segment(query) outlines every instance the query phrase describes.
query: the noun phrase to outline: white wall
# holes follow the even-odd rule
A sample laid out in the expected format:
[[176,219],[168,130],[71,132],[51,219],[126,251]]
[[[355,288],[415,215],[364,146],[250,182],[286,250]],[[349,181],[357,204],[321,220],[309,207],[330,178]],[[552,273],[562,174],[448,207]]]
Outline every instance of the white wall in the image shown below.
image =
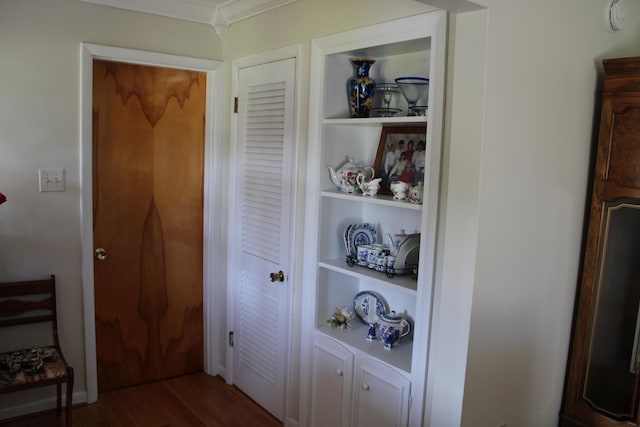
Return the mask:
[[[466,161],[463,147],[468,146],[473,154],[481,145],[479,174],[465,175],[468,183],[449,190],[449,197],[466,188],[479,187],[477,242],[469,343],[462,420],[464,426],[493,427],[505,422],[510,427],[556,427],[561,403],[580,253],[592,146],[595,142],[602,58],[640,55],[640,4],[626,1],[630,12],[626,30],[619,33],[608,33],[604,25],[606,0],[535,1],[485,0],[485,32],[477,34],[486,43],[486,65],[484,85],[484,108],[474,113],[459,106],[465,102],[465,93],[455,92],[452,101],[460,118],[480,113],[484,116],[475,136],[452,134],[451,179],[455,179],[455,164]],[[454,124],[466,126],[454,113]],[[456,70],[454,89],[462,72]],[[456,229],[456,223],[450,223],[446,230]]]
[[[60,336],[65,354],[76,371],[75,389],[81,396],[86,391],[85,374],[81,270],[80,199],[80,154],[79,131],[80,43],[84,41],[102,44],[219,60],[223,55],[221,44],[210,26],[86,4],[73,0],[0,0],[0,191],[7,195],[8,201],[0,206],[0,281],[26,280],[47,277],[50,273],[57,276]],[[38,193],[38,168],[63,168],[66,172],[66,192]],[[15,397],[3,396],[0,405],[0,416],[7,407],[34,399],[26,395]],[[45,395],[52,396],[52,390],[48,390]]]

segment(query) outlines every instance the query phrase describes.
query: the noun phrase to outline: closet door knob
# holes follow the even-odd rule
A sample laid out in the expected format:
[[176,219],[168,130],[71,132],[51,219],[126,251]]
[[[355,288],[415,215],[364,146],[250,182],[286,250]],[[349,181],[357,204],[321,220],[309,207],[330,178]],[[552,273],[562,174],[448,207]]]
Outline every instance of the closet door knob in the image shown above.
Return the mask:
[[337,368],[336,371],[337,376],[338,376],[342,377],[343,375],[343,371],[339,368]]
[[284,278],[285,278],[283,270],[278,272],[274,272],[270,273],[270,278],[271,282],[284,282]]
[[363,382],[361,388],[363,389],[361,390],[367,391],[371,388],[370,387],[366,382]]

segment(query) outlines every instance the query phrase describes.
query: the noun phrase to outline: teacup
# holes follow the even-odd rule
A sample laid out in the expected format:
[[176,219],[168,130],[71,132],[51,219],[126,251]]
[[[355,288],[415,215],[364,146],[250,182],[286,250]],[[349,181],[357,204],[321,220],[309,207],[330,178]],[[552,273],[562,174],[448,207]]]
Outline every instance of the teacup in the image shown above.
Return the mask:
[[362,266],[366,266],[368,263],[368,261],[370,245],[359,245],[361,246],[357,246],[357,259],[358,265]]
[[402,200],[406,199],[408,188],[409,190],[410,184],[405,182],[399,181],[394,181],[390,184],[390,188],[393,194],[393,198],[398,200]]
[[424,189],[421,181],[417,185],[409,188],[407,197],[411,203],[418,204],[422,204],[423,200],[423,191]]
[[374,244],[369,246],[368,254],[368,258],[367,260],[369,269],[370,268],[375,268],[377,261],[378,256],[382,253],[383,249],[382,245],[381,245]]

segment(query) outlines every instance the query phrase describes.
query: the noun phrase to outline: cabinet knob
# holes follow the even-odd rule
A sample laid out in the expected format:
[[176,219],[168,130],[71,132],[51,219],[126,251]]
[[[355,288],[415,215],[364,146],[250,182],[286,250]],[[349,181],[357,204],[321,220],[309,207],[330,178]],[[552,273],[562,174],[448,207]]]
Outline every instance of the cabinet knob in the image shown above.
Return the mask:
[[336,371],[337,376],[342,377],[343,375],[343,371],[339,368],[337,368]]
[[366,382],[363,382],[361,387],[363,391],[364,390],[367,391],[371,388],[370,387]]

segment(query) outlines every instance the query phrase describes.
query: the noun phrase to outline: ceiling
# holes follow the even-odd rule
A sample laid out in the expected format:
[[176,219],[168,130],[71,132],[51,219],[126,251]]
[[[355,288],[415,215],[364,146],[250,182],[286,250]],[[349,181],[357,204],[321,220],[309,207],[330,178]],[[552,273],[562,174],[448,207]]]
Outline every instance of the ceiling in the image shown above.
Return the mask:
[[226,36],[230,25],[233,23],[287,4],[292,3],[298,0],[79,0],[84,2],[159,15],[196,22],[209,24],[213,26],[218,36],[222,39]]

